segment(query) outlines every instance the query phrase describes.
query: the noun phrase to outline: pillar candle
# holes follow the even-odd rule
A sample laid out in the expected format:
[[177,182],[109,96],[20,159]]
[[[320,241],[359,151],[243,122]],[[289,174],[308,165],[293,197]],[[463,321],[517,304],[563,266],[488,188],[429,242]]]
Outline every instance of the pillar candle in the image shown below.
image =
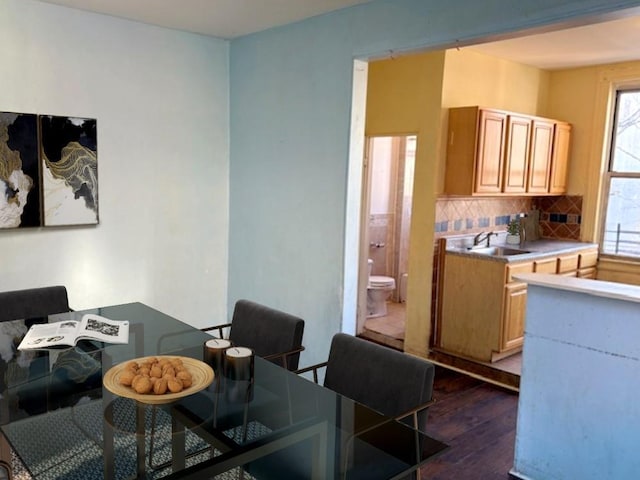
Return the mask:
[[242,347],[230,347],[225,352],[225,362],[224,369],[226,380],[226,396],[228,401],[233,402],[240,402],[251,401],[253,396],[254,358],[254,352],[250,348]]

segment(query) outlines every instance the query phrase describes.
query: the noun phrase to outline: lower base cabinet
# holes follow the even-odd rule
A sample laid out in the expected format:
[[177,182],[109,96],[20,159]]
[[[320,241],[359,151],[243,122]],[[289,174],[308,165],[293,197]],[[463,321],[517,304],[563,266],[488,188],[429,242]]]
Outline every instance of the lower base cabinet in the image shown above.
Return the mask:
[[437,348],[466,358],[487,362],[492,362],[521,351],[524,337],[527,294],[527,285],[512,278],[519,274],[532,272],[556,274],[584,278],[596,278],[597,248],[560,255],[547,255],[531,260],[519,262],[504,262],[467,255],[445,254],[442,279],[440,314],[437,325]]
[[513,283],[505,285],[504,302],[504,306],[502,318],[502,334],[500,342],[501,351],[507,351],[515,348],[522,347],[523,343],[526,305],[527,291],[527,285],[524,283]]

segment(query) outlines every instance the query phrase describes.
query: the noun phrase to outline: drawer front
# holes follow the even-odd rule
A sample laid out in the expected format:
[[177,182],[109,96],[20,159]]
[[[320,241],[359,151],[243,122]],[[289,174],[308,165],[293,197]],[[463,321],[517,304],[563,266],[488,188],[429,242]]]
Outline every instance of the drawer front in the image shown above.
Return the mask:
[[578,272],[578,278],[596,279],[597,273],[597,271],[595,267],[587,267],[589,268],[580,269]]
[[581,269],[585,268],[594,267],[597,265],[598,257],[598,251],[597,250],[593,251],[585,252],[579,254],[579,268]]
[[557,258],[553,258],[543,259],[534,261],[534,273],[546,273],[555,274],[557,271]]
[[558,257],[558,261],[557,270],[558,273],[565,273],[578,270],[579,254],[573,254],[571,255],[566,255]]
[[514,281],[512,277],[519,274],[532,273],[533,271],[533,262],[526,262],[528,263],[516,264],[511,264],[507,265],[506,270],[506,279],[505,283],[510,283]]

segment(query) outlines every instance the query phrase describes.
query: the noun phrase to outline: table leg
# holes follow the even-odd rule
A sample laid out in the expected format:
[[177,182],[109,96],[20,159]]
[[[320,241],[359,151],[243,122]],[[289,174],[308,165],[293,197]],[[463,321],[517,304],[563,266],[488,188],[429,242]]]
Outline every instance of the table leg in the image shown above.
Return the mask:
[[137,478],[141,480],[145,478],[145,436],[145,405],[140,402],[136,402],[136,437],[137,449],[136,453],[137,461]]
[[185,427],[172,415],[171,419],[172,425],[172,468],[174,472],[183,470],[185,467],[185,446],[186,442],[185,433]]

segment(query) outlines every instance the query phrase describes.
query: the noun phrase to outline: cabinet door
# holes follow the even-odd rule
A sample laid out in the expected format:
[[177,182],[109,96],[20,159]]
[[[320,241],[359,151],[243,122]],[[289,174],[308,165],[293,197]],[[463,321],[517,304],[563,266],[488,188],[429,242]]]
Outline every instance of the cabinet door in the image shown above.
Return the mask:
[[534,261],[534,273],[542,273],[557,274],[557,257],[552,258],[543,259]]
[[549,193],[550,172],[552,153],[552,148],[554,136],[554,123],[550,121],[538,120],[534,120],[532,128],[531,152],[529,166],[528,186],[527,191],[531,193]]
[[487,110],[481,110],[479,117],[480,126],[479,126],[474,188],[475,193],[500,193],[502,189],[503,167],[503,161],[505,138],[506,114]]
[[578,268],[579,254],[575,253],[576,254],[569,254],[563,255],[558,257],[557,262],[557,273],[562,274],[573,272],[573,277]]
[[508,118],[504,181],[503,191],[507,193],[525,193],[527,188],[527,164],[529,159],[530,149],[531,128],[532,122],[530,118],[515,116],[510,115]]
[[556,194],[566,193],[567,189],[568,164],[569,158],[569,151],[571,132],[571,125],[564,123],[555,123],[554,140],[551,168],[551,172],[549,192]]
[[523,283],[514,283],[505,286],[504,307],[503,311],[502,332],[502,337],[501,348],[505,350],[521,346],[523,342],[525,320],[527,285]]
[[587,251],[579,253],[579,265],[578,265],[580,269],[592,267],[596,267],[598,260],[598,250],[590,250],[592,251]]

